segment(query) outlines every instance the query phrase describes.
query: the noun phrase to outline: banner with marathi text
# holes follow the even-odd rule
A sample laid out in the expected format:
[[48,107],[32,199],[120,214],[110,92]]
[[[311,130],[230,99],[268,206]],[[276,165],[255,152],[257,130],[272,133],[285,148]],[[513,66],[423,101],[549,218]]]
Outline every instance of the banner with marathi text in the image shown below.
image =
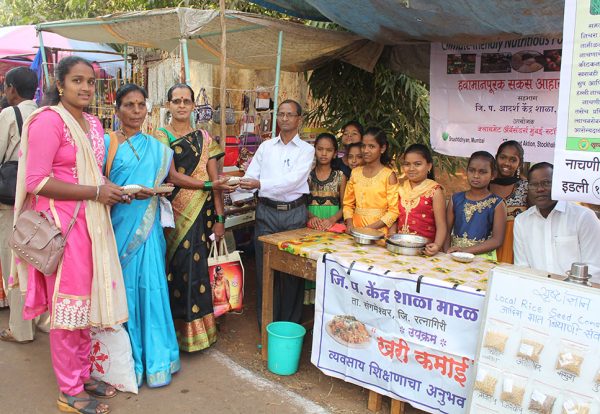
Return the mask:
[[552,196],[553,200],[568,200],[600,204],[600,0],[567,0],[565,4],[564,33],[564,62],[561,74],[562,86],[559,97],[560,110],[558,118]]
[[468,157],[475,151],[484,150],[495,155],[499,145],[505,140],[516,140],[524,146],[525,160],[533,162],[552,161],[556,135],[558,92],[559,88],[562,48],[562,38],[532,37],[470,45],[439,43],[431,43],[430,81],[431,91],[431,144],[434,150],[443,154]]
[[328,254],[318,261],[314,332],[311,360],[325,374],[336,377],[398,400],[406,401],[415,407],[433,413],[466,413],[467,400],[471,393],[474,371],[474,365],[484,292],[408,273],[387,272],[377,275],[368,264],[354,262],[346,266],[336,260],[334,255]]

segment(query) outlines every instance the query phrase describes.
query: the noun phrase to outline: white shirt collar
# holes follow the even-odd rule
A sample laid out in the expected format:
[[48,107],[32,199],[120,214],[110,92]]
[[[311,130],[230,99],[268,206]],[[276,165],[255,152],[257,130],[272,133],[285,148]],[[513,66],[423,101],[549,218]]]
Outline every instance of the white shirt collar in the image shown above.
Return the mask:
[[[299,141],[301,141],[299,134],[296,134],[292,140],[291,139],[290,143],[294,143],[297,146],[299,146]],[[280,134],[275,138],[275,142],[274,143],[276,144],[280,142],[283,144]]]
[[[563,200],[558,200],[555,206],[548,216],[549,217],[555,210],[559,213],[565,213],[565,212],[567,208],[567,202]],[[538,207],[534,205],[535,213],[537,214],[541,217],[544,218],[541,214]]]

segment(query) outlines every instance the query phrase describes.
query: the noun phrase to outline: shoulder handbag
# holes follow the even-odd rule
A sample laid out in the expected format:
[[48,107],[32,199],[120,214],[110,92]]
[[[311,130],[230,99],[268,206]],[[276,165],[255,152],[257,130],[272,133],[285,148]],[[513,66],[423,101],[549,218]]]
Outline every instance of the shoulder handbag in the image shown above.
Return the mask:
[[33,210],[26,210],[19,216],[13,228],[13,231],[8,244],[15,254],[45,275],[50,275],[56,272],[59,263],[63,255],[67,238],[75,223],[81,204],[80,200],[76,206],[75,211],[64,237],[61,231],[56,225],[52,217],[45,211],[40,212]]
[[196,123],[205,123],[211,120],[213,116],[213,111],[212,107],[209,103],[205,88],[201,88],[201,89],[196,100],[196,105],[194,110],[196,121]]
[[[1,164],[0,165],[0,203],[10,205],[14,205],[15,200],[16,182],[18,166],[18,161],[5,161],[9,153],[5,153]],[[13,106],[14,111],[18,128],[19,137],[21,136],[23,123],[21,112],[17,106]]]
[[[231,125],[235,124],[235,113],[230,100],[230,96],[229,92],[226,92],[227,104],[225,110],[226,124]],[[213,114],[213,122],[220,124],[221,116],[221,107],[217,106]]]
[[115,132],[113,131],[109,133],[109,146],[107,158],[105,165],[105,178],[109,178],[112,167],[116,154],[119,145],[118,138]]
[[[219,242],[213,241],[207,261],[213,299],[213,310],[216,318],[227,312],[242,312],[243,307],[244,285],[244,269],[240,255],[238,251],[228,252],[227,246],[223,238]],[[214,279],[216,274],[222,275],[222,280],[218,282]]]

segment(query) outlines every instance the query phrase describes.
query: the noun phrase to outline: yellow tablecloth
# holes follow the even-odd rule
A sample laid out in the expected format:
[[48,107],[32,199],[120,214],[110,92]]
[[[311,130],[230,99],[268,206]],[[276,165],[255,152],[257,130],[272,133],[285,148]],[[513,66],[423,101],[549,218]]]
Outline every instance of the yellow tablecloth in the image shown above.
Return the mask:
[[353,262],[363,263],[372,266],[374,271],[381,274],[388,272],[388,276],[393,276],[393,273],[400,273],[418,275],[444,281],[452,285],[458,285],[478,290],[486,290],[489,272],[492,268],[496,266],[497,262],[476,257],[473,262],[467,264],[456,262],[448,254],[440,253],[432,257],[424,256],[409,256],[399,255],[389,252],[383,243],[368,245],[356,244],[350,235],[322,232],[317,232],[306,229],[303,233],[277,243],[279,249],[300,256],[316,260],[320,260],[324,254],[332,254],[338,262],[348,265]]

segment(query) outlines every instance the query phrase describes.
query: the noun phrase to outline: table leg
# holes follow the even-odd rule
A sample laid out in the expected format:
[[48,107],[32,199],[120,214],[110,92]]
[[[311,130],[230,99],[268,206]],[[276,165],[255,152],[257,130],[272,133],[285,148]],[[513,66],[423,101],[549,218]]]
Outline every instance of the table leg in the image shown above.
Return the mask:
[[369,411],[376,412],[381,410],[382,404],[382,395],[377,393],[377,392],[370,390],[369,393],[368,401],[368,405],[367,407]]
[[391,405],[390,414],[404,414],[405,410],[405,403],[401,401],[393,399],[391,401]]
[[262,358],[265,362],[268,357],[268,334],[266,328],[273,320],[273,304],[274,272],[271,266],[271,251],[273,247],[267,243],[264,243],[263,264],[263,284],[262,307],[262,333],[261,337],[262,345]]

